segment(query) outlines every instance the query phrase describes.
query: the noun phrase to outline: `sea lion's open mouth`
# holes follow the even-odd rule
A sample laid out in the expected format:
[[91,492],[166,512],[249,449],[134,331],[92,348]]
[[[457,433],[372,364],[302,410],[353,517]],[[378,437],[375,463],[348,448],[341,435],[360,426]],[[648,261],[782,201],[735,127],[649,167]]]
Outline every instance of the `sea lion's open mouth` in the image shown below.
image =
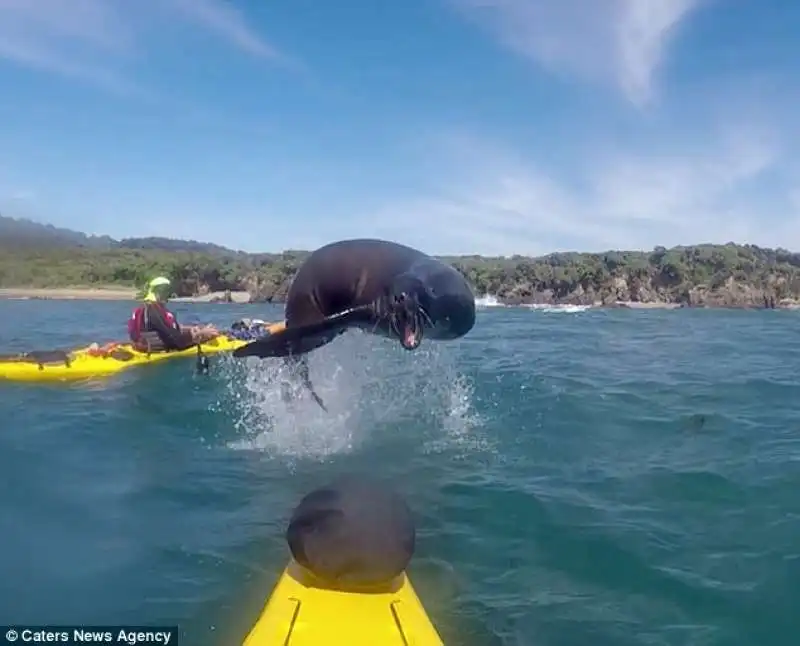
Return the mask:
[[401,344],[405,350],[414,350],[420,346],[422,334],[420,333],[421,327],[417,326],[416,321],[408,321],[404,327],[402,335],[400,336]]
[[419,306],[413,298],[409,298],[405,294],[396,300],[391,316],[391,325],[403,348],[407,350],[415,350],[420,346],[423,334],[423,318],[424,314]]

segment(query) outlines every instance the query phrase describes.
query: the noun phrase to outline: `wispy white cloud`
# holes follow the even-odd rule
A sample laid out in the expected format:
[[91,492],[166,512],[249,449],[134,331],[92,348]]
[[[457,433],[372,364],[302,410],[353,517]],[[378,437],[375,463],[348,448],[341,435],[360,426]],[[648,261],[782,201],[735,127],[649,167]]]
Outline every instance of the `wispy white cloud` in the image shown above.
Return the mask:
[[577,158],[568,175],[557,173],[546,165],[546,157],[536,158],[474,138],[447,141],[440,165],[441,182],[436,195],[425,195],[382,208],[365,225],[373,234],[398,238],[436,253],[541,254],[562,250],[648,249],[654,246],[732,241],[800,248],[800,206],[793,182],[780,174],[784,150],[775,132],[741,121],[736,128],[723,128],[699,142],[659,140],[629,149],[610,145]]
[[247,24],[242,14],[222,0],[44,0],[0,0],[0,59],[91,83],[112,91],[123,93],[142,92],[128,73],[137,53],[141,51],[154,27],[168,25],[170,20],[179,18],[209,30],[247,54],[267,58],[278,58],[280,54]]
[[569,144],[573,157],[565,162],[566,147],[560,148],[557,168],[548,154],[520,143],[506,145],[491,136],[439,139],[436,191],[391,203],[370,214],[361,224],[372,234],[394,237],[437,253],[542,254],[559,250],[648,249],[654,246],[732,241],[800,248],[800,174],[789,173],[800,139],[793,108],[796,85],[749,78],[713,80],[653,106],[656,74],[677,26],[704,0],[449,0],[497,34],[503,43],[555,72],[573,75],[585,82],[610,81],[635,105],[654,107],[647,118],[630,122],[639,136],[622,139],[602,130],[602,120],[591,121]]
[[247,23],[242,13],[229,2],[222,0],[166,0],[171,5],[186,17],[198,23],[227,40],[247,53],[262,57],[279,58],[279,52],[254,31]]
[[112,65],[98,64],[97,60],[115,60],[126,51],[131,42],[131,33],[113,10],[112,3],[105,3],[98,0],[77,0],[70,2],[63,0],[38,0],[34,2],[23,0],[0,0],[0,57],[21,65],[89,82],[113,91],[125,93],[136,91],[134,85],[122,77]]
[[705,0],[448,0],[467,16],[492,32],[508,47],[554,73],[576,75],[582,78],[615,84],[633,104],[641,107],[651,102],[655,95],[654,78],[665,56],[668,45],[680,22]]
[[32,190],[26,189],[20,189],[15,191],[10,195],[10,199],[17,202],[29,202],[35,200],[35,194]]

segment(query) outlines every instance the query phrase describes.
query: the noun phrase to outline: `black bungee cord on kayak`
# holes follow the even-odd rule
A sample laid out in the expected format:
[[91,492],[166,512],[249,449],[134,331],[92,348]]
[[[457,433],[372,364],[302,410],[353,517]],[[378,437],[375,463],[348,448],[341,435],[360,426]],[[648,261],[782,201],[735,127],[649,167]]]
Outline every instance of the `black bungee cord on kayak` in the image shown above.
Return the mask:
[[388,586],[405,571],[413,555],[415,546],[415,525],[411,510],[401,496],[373,480],[348,476],[310,493],[303,498],[293,513],[286,532],[286,539],[295,562],[327,585],[337,589],[351,592]]

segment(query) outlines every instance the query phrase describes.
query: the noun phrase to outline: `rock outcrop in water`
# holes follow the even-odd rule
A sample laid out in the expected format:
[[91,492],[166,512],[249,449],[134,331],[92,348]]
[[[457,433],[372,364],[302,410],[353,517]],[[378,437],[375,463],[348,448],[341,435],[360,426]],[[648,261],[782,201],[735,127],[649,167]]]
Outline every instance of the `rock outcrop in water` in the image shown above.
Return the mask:
[[[557,253],[535,258],[517,256],[502,258],[475,256],[442,258],[457,268],[473,286],[476,294],[493,294],[503,304],[602,305],[775,308],[797,306],[800,301],[800,255],[786,250],[728,243],[724,245],[701,245],[638,251],[611,251],[600,253]],[[106,238],[76,243],[82,234],[53,236],[52,228],[43,227],[42,237],[37,239],[34,226],[27,222],[20,239],[15,239],[13,220],[4,218],[7,225],[0,240],[0,287],[139,286],[155,273],[169,274],[179,296],[194,296],[218,292],[248,292],[253,302],[282,302],[297,269],[309,252],[291,250],[278,254],[249,254],[206,243],[158,238],[118,240]]]

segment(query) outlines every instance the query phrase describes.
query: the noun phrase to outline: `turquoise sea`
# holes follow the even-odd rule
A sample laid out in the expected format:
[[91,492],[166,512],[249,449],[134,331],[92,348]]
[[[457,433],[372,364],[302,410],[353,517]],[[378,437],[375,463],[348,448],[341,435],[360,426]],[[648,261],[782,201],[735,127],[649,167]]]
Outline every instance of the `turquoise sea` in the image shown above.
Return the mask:
[[[240,645],[288,557],[282,534],[293,507],[305,493],[342,473],[363,473],[386,479],[405,495],[418,517],[417,553],[410,572],[418,592],[446,643],[453,646],[712,646],[795,646],[800,638],[800,351],[800,314],[777,311],[544,311],[493,309],[480,312],[477,326],[465,340],[409,353],[388,342],[352,332],[312,355],[312,375],[331,410],[327,415],[306,397],[290,408],[282,402],[273,364],[213,358],[210,376],[196,376],[190,359],[136,369],[104,382],[67,386],[0,386],[0,623],[181,624],[183,646]],[[123,338],[129,304],[2,300],[0,307],[0,352],[60,347]],[[279,307],[176,305],[183,322],[210,319],[223,326],[242,316],[280,319]]]

